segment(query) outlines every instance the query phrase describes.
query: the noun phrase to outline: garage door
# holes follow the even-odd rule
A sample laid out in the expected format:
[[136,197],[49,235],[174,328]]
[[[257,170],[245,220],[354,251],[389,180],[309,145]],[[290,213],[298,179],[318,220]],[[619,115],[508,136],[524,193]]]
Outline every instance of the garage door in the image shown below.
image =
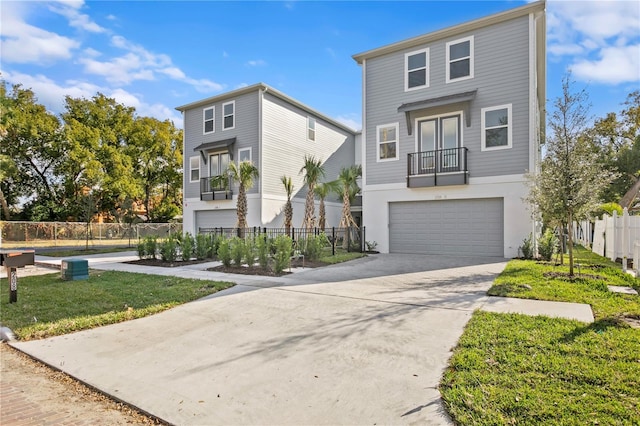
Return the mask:
[[196,224],[195,229],[204,228],[212,228],[216,227],[231,228],[235,227],[237,220],[237,214],[235,209],[233,210],[225,210],[203,211],[196,211]]
[[390,252],[395,253],[462,255],[504,256],[503,199],[499,198],[485,199],[453,200],[389,203],[389,209],[390,227],[389,225]]

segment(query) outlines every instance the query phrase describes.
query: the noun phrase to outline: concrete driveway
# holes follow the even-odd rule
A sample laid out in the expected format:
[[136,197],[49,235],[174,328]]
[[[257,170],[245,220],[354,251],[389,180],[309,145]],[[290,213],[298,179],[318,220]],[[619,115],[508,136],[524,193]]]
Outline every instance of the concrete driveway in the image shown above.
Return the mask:
[[151,317],[44,340],[13,343],[15,347],[109,394],[173,424],[192,425],[237,424],[450,424],[442,408],[437,386],[449,356],[473,311],[483,303],[486,291],[507,262],[494,258],[454,258],[399,255],[377,255],[340,265],[293,274],[283,278],[251,282]]

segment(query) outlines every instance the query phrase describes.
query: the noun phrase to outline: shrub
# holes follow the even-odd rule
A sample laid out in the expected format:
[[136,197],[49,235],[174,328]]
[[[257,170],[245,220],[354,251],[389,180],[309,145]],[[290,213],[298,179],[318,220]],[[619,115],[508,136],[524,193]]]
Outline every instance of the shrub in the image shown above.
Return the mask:
[[259,235],[255,241],[255,244],[257,252],[258,262],[261,267],[265,269],[268,267],[268,262],[270,247],[270,242],[266,235]]
[[154,236],[148,236],[144,238],[145,252],[147,258],[156,259],[157,259],[157,253],[158,247],[157,238]]
[[243,256],[245,248],[244,240],[236,236],[230,240],[230,247],[232,260],[234,265],[238,267],[242,265]]
[[540,255],[543,260],[550,261],[556,252],[557,247],[559,243],[559,240],[555,233],[551,229],[547,229],[539,240],[538,249]]
[[619,217],[623,215],[623,209],[621,205],[617,203],[613,202],[609,202],[611,203],[607,203],[603,204],[597,209],[596,214],[598,217],[602,218],[603,214],[608,214],[609,216],[613,216],[613,212],[616,211]]
[[195,240],[195,256],[198,260],[202,260],[208,257],[210,249],[209,247],[211,239],[209,234],[197,234]]
[[230,242],[227,238],[222,238],[219,243],[218,247],[217,252],[218,259],[222,262],[225,267],[229,267],[231,264],[231,251]]
[[530,233],[529,236],[524,239],[521,247],[520,248],[521,252],[524,259],[533,259],[534,255],[533,249],[532,236]]
[[139,240],[137,244],[137,251],[139,259],[143,259],[146,258],[147,254],[146,253],[146,248],[145,244],[143,240]]
[[274,244],[275,249],[274,262],[274,272],[277,274],[281,274],[285,268],[289,267],[290,265],[293,243],[291,238],[285,235],[280,235],[275,239]]
[[375,241],[366,241],[365,243],[367,250],[367,251],[372,252],[376,250],[378,243]]
[[178,242],[176,238],[171,235],[160,244],[160,253],[162,261],[170,262],[174,262],[177,258],[177,252]]
[[195,243],[194,238],[189,232],[183,235],[181,243],[182,257],[182,261],[186,261],[190,260],[194,253]]
[[310,236],[305,240],[300,241],[302,249],[302,254],[309,260],[313,261],[317,260],[321,257],[323,248],[328,241],[327,236],[323,233],[316,236]]
[[246,239],[248,240],[244,240],[243,261],[243,262],[249,266],[253,265],[255,261],[255,248],[254,243],[255,242],[250,239]]

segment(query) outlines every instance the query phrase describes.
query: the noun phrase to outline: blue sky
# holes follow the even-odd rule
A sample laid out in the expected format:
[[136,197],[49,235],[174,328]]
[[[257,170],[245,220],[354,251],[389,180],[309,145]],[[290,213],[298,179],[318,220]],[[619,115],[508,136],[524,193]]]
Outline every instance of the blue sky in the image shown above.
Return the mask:
[[[138,114],[173,120],[178,126],[182,125],[177,106],[258,82],[266,83],[331,117],[359,130],[361,121],[361,69],[350,56],[367,50],[522,5],[525,1],[422,1],[400,2],[368,1],[301,1],[275,2],[81,1],[63,2],[1,1],[0,73],[5,81],[33,89],[40,102],[53,112],[61,113],[65,95],[88,98],[100,92],[136,109]],[[640,1],[559,1],[549,0],[547,4],[548,100],[558,96],[562,77],[570,68],[578,89],[587,88],[592,104],[591,112],[595,117],[619,110],[628,93],[640,88]]]

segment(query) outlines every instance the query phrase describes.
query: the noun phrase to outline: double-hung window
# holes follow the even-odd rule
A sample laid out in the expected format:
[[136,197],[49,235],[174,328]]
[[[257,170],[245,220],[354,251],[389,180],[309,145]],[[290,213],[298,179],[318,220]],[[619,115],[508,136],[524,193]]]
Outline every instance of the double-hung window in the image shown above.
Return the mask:
[[501,105],[501,106],[481,108],[481,124],[482,128],[481,141],[481,150],[486,151],[512,148],[512,111],[512,104]]
[[429,87],[429,48],[411,52],[405,54],[405,91],[415,90],[422,88]]
[[377,160],[378,162],[398,160],[398,141],[399,129],[398,122],[394,124],[382,125],[377,126]]
[[203,109],[203,134],[213,133],[215,130],[215,106]]
[[189,170],[190,182],[196,182],[200,180],[200,157],[198,156],[193,156],[195,157],[190,157],[189,162]]
[[473,78],[474,74],[474,36],[470,36],[465,38],[446,43],[446,81],[447,83],[455,81]]
[[231,101],[223,104],[222,106],[223,114],[223,130],[227,130],[235,128],[235,101]]
[[308,117],[307,121],[308,127],[308,134],[307,136],[308,140],[315,141],[316,135],[316,122],[315,118],[312,117]]

